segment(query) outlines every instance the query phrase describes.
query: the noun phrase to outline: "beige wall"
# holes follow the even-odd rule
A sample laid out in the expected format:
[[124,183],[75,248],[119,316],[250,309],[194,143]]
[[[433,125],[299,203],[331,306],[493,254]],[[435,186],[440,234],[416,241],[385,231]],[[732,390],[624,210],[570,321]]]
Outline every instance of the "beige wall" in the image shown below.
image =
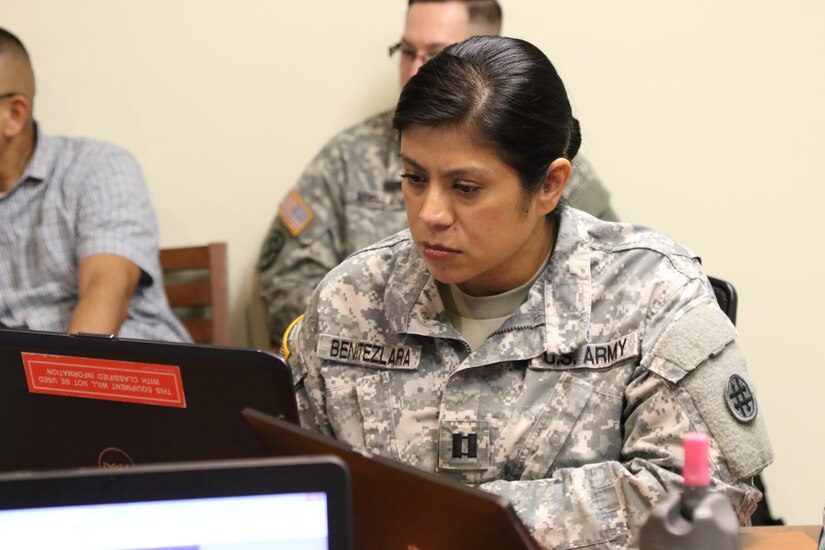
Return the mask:
[[[823,425],[825,418],[825,362],[822,357],[825,265],[821,245],[825,130],[824,3],[819,1],[757,2],[750,0],[671,2],[650,0],[551,2],[535,0],[505,0],[505,33],[531,40],[548,52],[566,81],[584,130],[584,149],[614,193],[616,208],[624,219],[652,225],[701,252],[707,272],[733,281],[740,292],[739,328],[778,457],[766,475],[773,508],[790,523],[820,522],[825,496]],[[263,344],[252,271],[262,237],[281,199],[312,156],[335,131],[392,104],[397,93],[395,68],[386,57],[386,47],[399,37],[406,3],[402,0],[296,1],[260,0],[71,0],[3,1],[1,23],[26,41],[35,63],[39,88],[35,112],[48,133],[92,136],[126,145],[142,163],[159,217],[163,246],[222,240],[229,241],[234,340],[238,345]]]

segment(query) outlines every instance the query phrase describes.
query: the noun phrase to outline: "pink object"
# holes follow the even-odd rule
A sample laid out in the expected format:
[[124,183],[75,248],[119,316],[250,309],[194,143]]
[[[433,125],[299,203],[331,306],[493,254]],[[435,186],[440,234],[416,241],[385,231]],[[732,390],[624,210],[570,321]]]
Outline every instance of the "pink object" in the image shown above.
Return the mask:
[[683,476],[685,486],[702,487],[709,486],[710,482],[709,459],[709,438],[707,434],[696,432],[688,432],[683,435],[684,459]]

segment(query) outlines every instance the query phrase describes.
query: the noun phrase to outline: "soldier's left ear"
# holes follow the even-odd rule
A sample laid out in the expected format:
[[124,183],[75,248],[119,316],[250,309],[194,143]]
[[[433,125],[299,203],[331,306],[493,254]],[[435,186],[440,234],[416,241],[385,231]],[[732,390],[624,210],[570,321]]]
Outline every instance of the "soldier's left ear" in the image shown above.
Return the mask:
[[545,214],[552,212],[556,207],[562,196],[566,184],[569,178],[571,170],[571,165],[569,160],[565,158],[559,158],[552,162],[548,169],[543,185],[537,195],[537,204],[540,213]]

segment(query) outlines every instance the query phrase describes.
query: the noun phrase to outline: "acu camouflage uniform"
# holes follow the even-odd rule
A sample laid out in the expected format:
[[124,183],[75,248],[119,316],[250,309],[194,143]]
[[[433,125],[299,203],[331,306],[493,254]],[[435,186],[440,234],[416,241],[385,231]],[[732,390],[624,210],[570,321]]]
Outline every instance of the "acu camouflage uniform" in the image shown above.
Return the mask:
[[[391,126],[392,112],[385,112],[369,119],[339,134],[322,150],[305,171],[294,190],[305,204],[308,223],[305,229],[283,222],[283,209],[273,222],[263,246],[258,268],[263,301],[267,311],[267,323],[271,339],[278,344],[288,324],[304,311],[312,292],[326,273],[352,253],[406,228],[407,222],[401,188],[398,134]],[[609,195],[587,160],[578,155],[564,195],[570,205],[607,220],[617,219],[610,206]]]
[[643,227],[603,222],[570,207],[563,212],[556,246],[548,265],[531,288],[526,302],[473,352],[450,324],[437,287],[405,231],[352,255],[326,277],[312,297],[305,317],[289,332],[288,346],[303,425],[371,452],[508,497],[539,543],[552,548],[622,548],[632,544],[633,536],[650,507],[681,482],[682,434],[688,430],[710,433],[713,483],[729,495],[743,523],[762,497],[749,480],[773,460],[761,416],[752,400],[754,418],[737,419],[725,399],[726,385],[737,375],[748,381],[746,363],[735,342],[735,329],[716,303],[712,290],[693,253],[663,236]]

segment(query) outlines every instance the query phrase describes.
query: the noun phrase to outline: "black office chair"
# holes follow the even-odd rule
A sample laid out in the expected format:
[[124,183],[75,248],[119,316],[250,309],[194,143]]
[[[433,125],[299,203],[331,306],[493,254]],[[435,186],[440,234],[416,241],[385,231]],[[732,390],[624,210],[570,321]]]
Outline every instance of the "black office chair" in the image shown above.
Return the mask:
[[727,281],[709,276],[708,278],[714,291],[718,303],[723,312],[726,314],[734,325],[736,324],[736,315],[738,303],[737,294],[735,289],[731,283]]
[[[736,290],[730,282],[720,279],[712,277],[708,277],[710,283],[714,291],[718,303],[723,312],[728,316],[732,323],[736,324],[736,317],[738,302]],[[757,475],[754,479],[754,486],[763,493],[763,499],[761,500],[751,518],[752,525],[757,526],[784,525],[784,521],[773,517],[768,506],[766,490],[761,479],[761,475]]]

